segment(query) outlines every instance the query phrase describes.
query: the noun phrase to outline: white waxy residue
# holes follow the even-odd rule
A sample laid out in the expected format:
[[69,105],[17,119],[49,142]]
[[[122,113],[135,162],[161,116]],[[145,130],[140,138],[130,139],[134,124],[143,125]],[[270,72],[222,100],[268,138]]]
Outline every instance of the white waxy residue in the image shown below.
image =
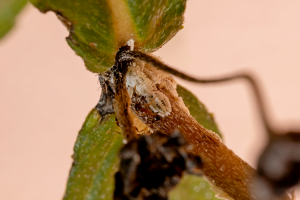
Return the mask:
[[144,69],[144,63],[136,61],[137,62],[133,62],[131,68],[130,66],[126,75],[126,87],[131,98],[134,91],[138,94],[145,97],[148,104],[152,111],[163,117],[169,115],[171,111],[171,105],[169,100],[167,96],[158,90],[156,86],[157,84],[161,84],[163,80],[166,82],[165,77],[159,76],[152,71],[148,69]]
[[132,61],[132,65],[130,66],[126,75],[126,87],[131,98],[134,92],[146,98],[147,103],[152,111],[163,117],[167,116],[171,113],[172,109],[170,101],[167,95],[169,95],[172,99],[182,110],[188,114],[190,114],[188,109],[185,105],[181,97],[179,97],[176,89],[177,83],[171,75],[141,61]]
[[130,50],[133,51],[134,49],[134,41],[135,40],[131,39],[127,41],[127,45],[130,46]]

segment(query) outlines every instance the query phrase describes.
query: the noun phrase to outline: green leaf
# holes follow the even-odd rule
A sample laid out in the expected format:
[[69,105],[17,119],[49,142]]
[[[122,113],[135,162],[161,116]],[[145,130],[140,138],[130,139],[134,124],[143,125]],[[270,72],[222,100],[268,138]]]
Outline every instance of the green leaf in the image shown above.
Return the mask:
[[104,72],[114,64],[115,54],[121,46],[124,46],[129,39],[135,40],[135,47],[141,51],[146,52],[152,52],[158,49],[168,41],[181,29],[184,20],[183,15],[185,10],[186,0],[91,0],[30,0],[34,5],[43,12],[54,11],[71,32],[67,40],[69,44],[76,53],[84,59],[87,69],[93,72],[98,73]]
[[215,197],[215,192],[210,189],[211,187],[209,183],[203,178],[192,175],[185,175],[181,181],[176,187],[173,191],[170,192],[170,200],[206,200],[208,199],[213,200],[217,200],[219,199]]
[[183,15],[185,10],[186,4],[186,0],[159,0],[161,1],[153,0],[126,0],[131,15],[133,20],[135,32],[137,36],[137,43],[141,43],[140,46],[140,50],[144,52],[152,52],[156,50],[162,46],[172,38],[179,30],[183,28],[182,24],[183,24],[184,19]]
[[9,30],[14,26],[15,20],[16,15],[19,13],[22,8],[26,5],[27,1],[28,0],[0,0],[0,38],[1,38],[8,33]]
[[89,114],[86,119],[81,130],[80,131],[77,140],[75,144],[73,157],[74,161],[70,173],[64,198],[64,200],[72,200],[76,199],[81,200],[94,200],[98,199],[111,200],[114,189],[114,175],[118,168],[118,154],[122,144],[123,137],[120,133],[120,129],[116,124],[114,114],[106,115],[104,119],[102,119],[97,110],[93,109]]

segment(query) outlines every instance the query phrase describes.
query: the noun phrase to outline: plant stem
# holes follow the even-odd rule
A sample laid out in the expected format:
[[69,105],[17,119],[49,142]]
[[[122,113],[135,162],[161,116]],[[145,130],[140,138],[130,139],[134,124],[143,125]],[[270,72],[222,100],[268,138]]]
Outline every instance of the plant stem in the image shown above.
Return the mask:
[[[253,199],[250,194],[248,188],[255,174],[255,170],[230,150],[226,146],[221,140],[217,134],[203,127],[191,116],[182,110],[182,109],[173,99],[169,93],[163,90],[159,90],[162,92],[167,96],[168,96],[172,107],[172,112],[167,116],[163,117],[159,116],[150,109],[144,97],[135,93],[131,99],[132,100],[131,109],[144,123],[154,130],[158,130],[168,135],[170,135],[178,129],[183,135],[194,147],[192,152],[200,156],[204,163],[204,174],[208,180],[216,188],[212,188],[215,190],[223,197],[230,197],[234,199],[245,200]],[[141,111],[147,109],[147,113],[151,112],[151,114],[147,114]]]

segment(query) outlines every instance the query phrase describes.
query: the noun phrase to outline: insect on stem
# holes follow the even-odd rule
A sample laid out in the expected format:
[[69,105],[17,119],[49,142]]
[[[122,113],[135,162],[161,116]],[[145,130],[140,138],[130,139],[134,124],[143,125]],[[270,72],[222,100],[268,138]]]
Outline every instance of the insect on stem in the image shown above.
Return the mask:
[[261,119],[266,132],[270,136],[276,133],[272,127],[271,127],[267,117],[266,110],[266,109],[263,102],[263,98],[260,90],[256,80],[253,75],[244,73],[236,74],[223,77],[219,78],[211,78],[207,79],[199,78],[195,78],[188,75],[172,68],[158,60],[149,55],[146,54],[138,51],[128,51],[126,52],[127,56],[131,56],[154,66],[160,69],[176,76],[182,79],[192,82],[203,84],[219,83],[232,81],[240,79],[242,80],[246,80],[250,85],[253,91],[258,108]]

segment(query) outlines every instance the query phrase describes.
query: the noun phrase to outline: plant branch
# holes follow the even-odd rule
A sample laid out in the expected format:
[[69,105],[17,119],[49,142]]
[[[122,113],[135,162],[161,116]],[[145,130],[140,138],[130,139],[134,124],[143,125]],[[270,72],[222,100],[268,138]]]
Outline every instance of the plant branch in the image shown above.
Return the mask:
[[[249,200],[251,195],[250,194],[248,188],[253,178],[255,173],[254,169],[231,151],[225,145],[221,140],[218,135],[211,131],[206,129],[202,126],[191,116],[182,110],[182,109],[173,99],[168,93],[163,90],[161,90],[164,94],[168,96],[172,107],[172,111],[169,116],[163,117],[159,116],[150,109],[144,97],[135,93],[132,98],[131,110],[145,123],[154,130],[157,130],[169,135],[179,130],[190,143],[194,145],[192,152],[200,156],[204,163],[203,167],[204,174],[211,184],[216,187],[213,189],[223,197],[230,197],[234,199],[245,200]],[[142,112],[146,110],[148,112]]]
[[124,51],[128,50],[130,48],[127,46],[123,46],[125,47],[120,48],[119,52],[117,53],[115,61],[115,65],[112,68],[113,76],[114,96],[113,105],[116,116],[121,128],[125,138],[129,140],[135,137],[136,137],[134,123],[131,117],[130,116],[130,98],[127,91],[126,87],[126,83],[125,75],[132,60],[133,59],[122,59],[122,61],[120,61],[122,57],[121,53]]

